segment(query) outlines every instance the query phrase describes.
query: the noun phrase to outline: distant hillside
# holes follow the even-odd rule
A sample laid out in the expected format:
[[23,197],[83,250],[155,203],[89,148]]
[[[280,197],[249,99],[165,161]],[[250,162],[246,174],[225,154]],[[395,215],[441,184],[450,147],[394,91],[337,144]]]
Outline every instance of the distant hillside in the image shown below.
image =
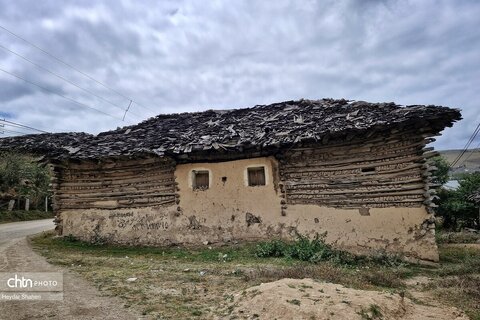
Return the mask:
[[[473,149],[465,152],[465,153],[462,157],[457,163],[454,167],[454,172],[465,172],[480,171],[480,149]],[[439,152],[442,156],[446,158],[449,163],[452,163],[461,152],[463,150],[443,150]]]

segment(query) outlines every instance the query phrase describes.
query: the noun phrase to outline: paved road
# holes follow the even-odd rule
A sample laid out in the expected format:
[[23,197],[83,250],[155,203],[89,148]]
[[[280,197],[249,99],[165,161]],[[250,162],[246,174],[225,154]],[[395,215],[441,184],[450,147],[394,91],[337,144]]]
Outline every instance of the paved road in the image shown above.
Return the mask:
[[16,222],[10,223],[0,224],[0,250],[5,247],[8,243],[12,243],[16,240],[21,239],[29,235],[35,234],[40,232],[54,229],[53,217],[48,219],[39,220],[20,222]]
[[64,299],[60,301],[0,301],[0,320],[30,320],[35,319],[82,320],[120,320],[147,319],[138,315],[132,310],[123,308],[124,302],[118,298],[104,296],[90,283],[78,275],[63,268],[49,264],[44,258],[33,251],[27,240],[26,236],[53,229],[52,219],[34,221],[0,224],[0,272],[63,272],[64,285],[63,289]]

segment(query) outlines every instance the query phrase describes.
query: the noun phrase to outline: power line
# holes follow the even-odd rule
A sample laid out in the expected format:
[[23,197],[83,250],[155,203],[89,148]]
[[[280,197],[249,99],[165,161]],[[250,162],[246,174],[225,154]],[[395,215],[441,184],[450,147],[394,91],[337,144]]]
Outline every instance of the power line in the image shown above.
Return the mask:
[[54,59],[58,62],[72,69],[93,81],[94,81],[110,91],[114,92],[125,99],[130,100],[137,105],[146,109],[156,114],[156,111],[142,105],[118,91],[108,86],[102,82],[94,78],[82,71],[45,50],[13,32],[6,28],[0,25],[0,28],[12,35],[23,41],[33,47]]
[[474,151],[480,147],[480,142],[479,142],[476,147],[471,150],[470,154],[468,154],[468,156],[458,165],[460,166],[468,161],[469,158],[470,160],[470,157],[476,152]]
[[[96,97],[101,100],[110,104],[115,107],[120,109],[124,111],[128,110],[104,98],[89,90],[84,88],[64,77],[38,64],[18,53],[0,44],[0,48],[10,53],[15,55],[20,58],[28,62],[33,65],[39,69],[49,73],[62,80]],[[131,114],[141,119],[143,119],[143,117],[130,111]]]
[[450,167],[451,167],[455,166],[468,149],[475,138],[480,130],[480,123],[479,123],[469,139],[466,144],[462,151],[451,164]]
[[31,133],[22,132],[8,129],[3,128],[1,129],[0,130],[1,131],[4,133],[5,132],[15,133],[24,135],[31,134]]
[[59,96],[65,99],[75,103],[81,106],[98,112],[111,117],[122,121],[122,118],[120,118],[111,114],[105,112],[90,106],[76,100],[68,97],[49,89],[42,86],[10,72],[0,68],[0,72],[1,71],[12,76],[25,82],[40,88],[46,91]]
[[3,122],[7,124],[8,125],[23,128],[25,128],[36,131],[43,133],[49,133],[46,131],[42,130],[29,126],[14,122],[3,119],[0,119],[0,122]]
[[476,128],[470,137],[462,151],[455,159],[450,165],[449,168],[451,168],[456,165],[461,158],[465,153],[477,135],[480,131],[480,124],[479,122]]
[[[31,130],[30,128],[19,125],[14,124],[2,123],[4,124],[0,124],[0,126],[7,126],[15,128]],[[42,133],[44,133],[44,131],[34,130]],[[2,121],[4,120],[0,119],[0,123],[4,122]]]

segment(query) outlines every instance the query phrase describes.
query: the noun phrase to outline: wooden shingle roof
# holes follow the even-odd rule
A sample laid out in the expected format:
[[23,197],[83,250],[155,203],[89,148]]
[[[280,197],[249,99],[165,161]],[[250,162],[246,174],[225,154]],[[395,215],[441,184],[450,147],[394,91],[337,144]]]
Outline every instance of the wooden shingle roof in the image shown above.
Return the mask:
[[244,152],[248,150],[274,150],[299,143],[320,141],[326,137],[338,137],[350,135],[359,135],[371,130],[381,131],[386,129],[416,126],[435,134],[462,118],[459,110],[445,107],[417,105],[403,107],[392,103],[371,103],[356,101],[327,99],[317,100],[303,100],[289,101],[267,105],[260,105],[250,108],[159,115],[137,124],[106,132],[93,136],[81,133],[32,135],[13,138],[0,139],[0,150],[15,146],[27,150],[44,152],[50,150],[53,157],[82,158],[96,158],[130,156],[146,153],[161,155],[184,156],[198,152]]

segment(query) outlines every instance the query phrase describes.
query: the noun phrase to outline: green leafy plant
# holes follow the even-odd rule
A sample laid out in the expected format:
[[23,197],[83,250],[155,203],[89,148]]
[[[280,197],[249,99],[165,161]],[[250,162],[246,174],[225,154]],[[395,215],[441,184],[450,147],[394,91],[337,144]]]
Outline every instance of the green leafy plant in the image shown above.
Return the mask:
[[21,198],[30,198],[30,203],[32,208],[43,207],[45,197],[50,195],[49,185],[50,181],[50,177],[48,169],[38,164],[33,158],[26,155],[8,152],[0,153],[0,202],[6,202],[9,200]]
[[480,228],[479,213],[478,205],[473,201],[469,199],[470,195],[480,188],[480,172],[461,175],[458,181],[460,186],[455,190],[440,189],[437,194],[439,198],[435,203],[439,206],[436,210],[437,215],[443,218],[443,226],[445,229],[456,230],[466,227],[475,228]]
[[313,262],[327,259],[331,257],[334,252],[330,245],[327,245],[324,240],[326,234],[321,235],[317,234],[311,240],[306,236],[297,233],[297,239],[293,242],[288,242],[277,239],[271,241],[259,243],[256,247],[254,254],[258,257],[286,257],[300,260]]
[[297,234],[295,241],[288,241],[277,239],[257,244],[254,250],[254,255],[261,258],[272,257],[282,257],[314,263],[318,263],[324,261],[329,261],[336,264],[347,265],[355,265],[361,263],[374,263],[387,266],[399,266],[405,263],[398,255],[380,253],[372,256],[357,256],[348,252],[336,249],[325,242],[326,233],[322,234],[317,234],[311,239],[305,235]]
[[266,242],[262,242],[257,245],[255,251],[255,256],[260,257],[281,257],[285,255],[285,252],[287,245],[284,241],[276,239],[274,239],[274,240]]
[[431,165],[435,166],[438,169],[436,169],[432,178],[432,182],[442,185],[446,183],[449,179],[449,169],[450,169],[448,161],[443,157],[442,156],[438,156],[431,159]]

